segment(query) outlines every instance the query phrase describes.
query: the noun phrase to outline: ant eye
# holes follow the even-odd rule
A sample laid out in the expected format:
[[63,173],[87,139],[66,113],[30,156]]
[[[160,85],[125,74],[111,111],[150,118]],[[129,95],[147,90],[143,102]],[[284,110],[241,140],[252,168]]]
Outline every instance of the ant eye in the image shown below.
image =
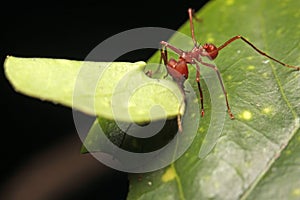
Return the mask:
[[203,45],[203,47],[208,54],[208,57],[212,60],[213,60],[217,57],[218,53],[218,51],[217,47],[213,44],[207,44]]

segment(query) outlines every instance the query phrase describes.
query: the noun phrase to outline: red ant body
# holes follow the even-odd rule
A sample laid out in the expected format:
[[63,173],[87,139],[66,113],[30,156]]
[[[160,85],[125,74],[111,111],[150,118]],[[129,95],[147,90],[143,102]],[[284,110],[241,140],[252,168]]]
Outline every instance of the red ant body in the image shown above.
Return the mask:
[[[192,39],[194,44],[194,48],[190,51],[184,51],[173,46],[165,41],[160,41],[164,48],[161,49],[161,56],[167,69],[168,73],[176,82],[179,86],[185,98],[185,94],[183,89],[183,85],[185,81],[188,77],[188,68],[187,64],[191,64],[196,66],[196,80],[198,88],[200,95],[201,111],[201,115],[204,116],[203,97],[202,90],[200,84],[200,64],[201,64],[214,70],[217,75],[224,94],[228,113],[230,118],[234,120],[234,116],[232,113],[229,105],[226,91],[222,80],[221,75],[217,67],[213,64],[207,63],[202,60],[203,57],[207,57],[212,60],[213,60],[217,57],[220,50],[221,50],[234,41],[240,39],[251,47],[260,54],[286,67],[295,69],[296,70],[300,70],[300,67],[296,66],[292,66],[284,63],[268,55],[260,50],[242,36],[238,35],[228,40],[223,44],[221,46],[217,47],[213,44],[198,45],[194,34],[193,17],[193,13],[192,9],[188,9],[191,33]],[[172,59],[168,60],[167,53],[167,48],[179,55],[179,60]],[[180,116],[178,116],[178,126],[179,130],[182,130]]]

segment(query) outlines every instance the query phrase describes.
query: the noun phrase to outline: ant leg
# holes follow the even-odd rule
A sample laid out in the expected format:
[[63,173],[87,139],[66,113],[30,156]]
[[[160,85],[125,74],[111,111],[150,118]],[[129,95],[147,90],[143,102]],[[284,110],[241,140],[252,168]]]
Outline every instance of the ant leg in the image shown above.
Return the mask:
[[168,58],[167,51],[166,47],[165,47],[161,49],[161,53],[160,63],[161,65],[162,59],[163,61],[166,66],[168,62]]
[[[180,113],[180,111],[183,105],[187,105],[186,99],[186,95],[184,89],[183,82],[181,83],[182,82],[177,82],[177,84],[182,94],[183,98],[183,100],[180,105],[178,113]],[[182,133],[183,130],[182,125],[182,118],[181,114],[178,114],[177,117],[178,130]]]
[[160,58],[159,69],[160,67],[163,59],[163,61],[167,71],[166,75],[164,75],[164,77],[165,79],[168,75],[168,68],[167,70],[168,58],[167,51],[166,47],[162,47],[161,52],[161,56]]
[[198,22],[203,22],[203,20],[202,19],[197,17],[195,14],[195,10],[193,8],[192,10],[192,15],[193,19],[197,21]]
[[[162,41],[161,44],[165,47],[161,49],[160,65],[162,61],[163,61],[167,71],[167,73],[164,78],[169,74],[167,65],[168,63],[167,47],[174,51],[176,53],[180,55],[181,55],[182,51],[183,50],[177,49],[177,48],[170,45],[169,43]],[[177,123],[179,132],[183,133],[182,122],[182,117],[180,113],[180,112],[182,105],[186,105],[186,96],[184,90],[183,82],[176,82],[183,96],[183,102],[181,102],[181,105],[180,105],[177,117]]]
[[204,110],[203,101],[203,96],[202,89],[200,83],[200,68],[198,64],[196,62],[196,80],[198,87],[200,97],[201,109],[201,115],[203,118],[204,114]]
[[270,56],[256,47],[256,46],[247,40],[247,39],[240,35],[236,35],[238,36],[233,37],[227,41],[219,47],[218,46],[217,51],[219,51],[224,48],[228,45],[234,41],[238,39],[240,39],[244,42],[250,46],[256,51],[263,56],[264,56],[282,65],[286,67],[295,69],[296,70],[300,70],[300,67],[298,66],[294,66],[286,64]]
[[133,124],[131,122],[126,129],[125,132],[121,131],[124,133],[122,138],[121,141],[120,145],[119,146],[120,148],[121,146],[121,149],[124,144],[125,139],[127,135],[127,133],[130,129]]
[[[195,47],[197,47],[197,42],[195,37],[193,21],[193,17],[198,21],[202,21],[201,19],[197,18],[194,16],[194,12],[193,9],[189,8],[188,11],[189,16],[190,28],[192,39]],[[183,52],[183,51],[175,47],[170,45],[169,43],[162,41],[161,40],[161,44],[164,45],[164,46],[169,48],[179,55],[181,56]]]
[[193,11],[190,7],[188,10],[189,17],[190,27],[192,39],[195,47],[197,46],[197,42],[195,38],[194,30],[193,19]]
[[231,110],[228,102],[227,93],[225,89],[225,87],[221,77],[221,75],[217,67],[214,65],[200,61],[200,63],[212,69],[216,72],[221,86],[225,97],[227,109],[229,115],[231,119],[234,119],[234,115],[231,112]]
[[145,72],[146,71],[144,71],[147,76],[151,78],[153,74],[152,70],[149,70]]
[[163,41],[162,41],[159,43],[165,47],[165,48],[169,48],[170,49],[174,52],[180,56],[185,52],[183,51],[182,50],[177,48],[174,46],[173,46],[167,42]]
[[[182,117],[179,113],[177,116],[177,122],[178,130],[181,134],[183,132],[182,123]],[[180,111],[181,107],[181,105],[179,109]]]
[[[161,53],[160,58],[159,65],[155,71],[153,72],[150,70],[146,72],[146,75],[150,77],[152,77],[152,75],[158,73],[160,71],[162,62],[163,61],[165,66],[167,67],[168,60],[166,47],[163,47],[160,49]],[[168,75],[168,71],[165,76],[164,74],[164,78],[166,78]]]

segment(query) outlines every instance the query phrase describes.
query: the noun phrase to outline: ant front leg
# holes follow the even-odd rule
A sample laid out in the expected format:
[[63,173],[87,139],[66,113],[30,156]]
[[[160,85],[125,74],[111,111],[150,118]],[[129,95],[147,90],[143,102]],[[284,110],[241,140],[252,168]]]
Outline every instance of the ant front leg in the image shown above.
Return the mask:
[[165,46],[161,48],[161,52],[160,63],[161,65],[163,59],[163,61],[165,66],[166,66],[168,62],[168,59],[167,50]]
[[[185,81],[178,81],[176,78],[176,82],[183,96],[183,103],[182,101],[179,107],[177,118],[177,124],[179,132],[183,132],[182,123],[182,117],[180,113],[180,111],[183,105],[186,104],[186,97],[183,87],[184,89],[183,82]],[[168,68],[169,63],[167,51],[167,47],[165,46],[164,45],[161,49],[161,55],[160,59],[159,68],[163,61],[167,71],[167,73],[164,77],[165,79],[168,75],[169,73],[172,77],[174,80],[174,76],[173,78],[172,73],[170,74],[170,72]],[[172,60],[173,62],[173,59]]]
[[168,63],[168,58],[167,51],[166,47],[162,47],[161,50],[161,55],[160,57],[159,68],[158,68],[159,70],[162,63],[162,61],[163,61],[167,71],[166,75],[164,75],[164,79],[165,78],[168,76],[168,71],[167,67]]
[[203,101],[203,96],[202,89],[200,83],[200,68],[198,64],[196,62],[196,80],[198,87],[200,97],[201,109],[201,115],[203,118],[204,114],[204,110]]
[[227,108],[228,113],[231,119],[234,119],[234,115],[231,112],[231,110],[228,102],[227,93],[225,89],[224,83],[223,83],[221,75],[217,67],[214,65],[200,61],[200,63],[207,67],[211,68],[212,69],[216,72],[221,86],[224,94]]
[[169,48],[170,49],[178,55],[180,56],[185,52],[183,51],[182,50],[177,48],[174,46],[173,46],[167,42],[163,41],[162,41],[159,43],[165,47],[165,48]]
[[[158,74],[156,73],[160,72],[161,66],[163,61],[165,66],[167,69],[168,59],[166,47],[163,46],[160,50],[161,52],[159,64],[157,68],[153,73],[152,70],[149,70],[146,72],[145,73],[147,76],[152,77],[153,74]],[[167,71],[166,75],[162,76],[165,78],[168,76],[168,72]]]
[[[153,74],[158,74],[156,73],[160,72],[161,66],[162,65],[162,61],[163,61],[165,66],[167,66],[168,61],[166,48],[164,47],[163,47],[159,50],[161,50],[161,54],[159,64],[157,68],[153,73],[152,70],[149,70],[145,72],[146,75],[150,77],[152,77]],[[164,78],[166,78],[168,75],[168,71],[165,76],[164,74]]]
[[300,69],[300,67],[299,66],[295,66],[289,65],[278,60],[273,57],[270,56],[256,47],[255,45],[250,42],[244,37],[240,35],[236,35],[238,36],[235,36],[228,40],[223,44],[219,47],[218,46],[217,51],[219,51],[224,48],[231,43],[236,40],[240,39],[244,42],[250,46],[257,52],[263,56],[264,56],[282,65],[283,66],[294,69],[299,71]]

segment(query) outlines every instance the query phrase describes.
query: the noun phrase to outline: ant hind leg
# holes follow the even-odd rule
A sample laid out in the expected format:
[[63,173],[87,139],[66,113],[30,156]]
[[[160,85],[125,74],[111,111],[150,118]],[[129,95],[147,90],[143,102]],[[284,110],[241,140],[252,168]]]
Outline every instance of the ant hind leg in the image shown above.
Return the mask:
[[208,67],[214,70],[217,74],[220,84],[222,88],[223,93],[224,93],[227,109],[227,111],[231,119],[234,119],[235,118],[231,111],[228,100],[227,95],[227,93],[225,89],[224,83],[223,83],[221,75],[218,69],[215,65],[203,62],[202,60],[200,63],[207,67]]

